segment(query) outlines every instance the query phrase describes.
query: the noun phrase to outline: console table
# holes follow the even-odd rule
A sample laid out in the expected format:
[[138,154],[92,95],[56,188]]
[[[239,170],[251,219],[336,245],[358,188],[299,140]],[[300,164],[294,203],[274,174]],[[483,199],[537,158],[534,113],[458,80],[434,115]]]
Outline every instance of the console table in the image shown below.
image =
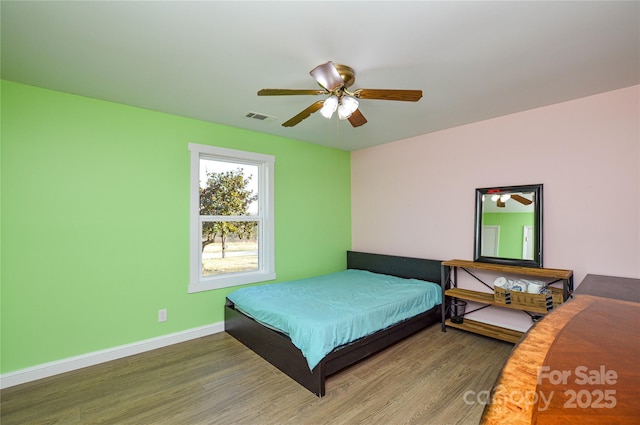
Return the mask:
[[474,276],[469,270],[481,270],[500,273],[501,274],[530,276],[537,278],[556,279],[553,283],[562,281],[562,300],[566,302],[573,290],[573,270],[522,267],[470,261],[464,260],[451,260],[442,262],[441,281],[443,296],[442,321],[442,331],[446,331],[446,327],[452,327],[513,343],[517,343],[524,334],[523,332],[465,318],[463,323],[453,323],[447,316],[449,302],[453,298],[477,302],[486,306],[496,306],[504,308],[536,313],[536,315],[542,315],[548,312],[547,308],[524,307],[495,302],[493,292],[486,291],[482,292],[459,288],[457,282],[457,270],[462,269],[493,291],[493,287]]

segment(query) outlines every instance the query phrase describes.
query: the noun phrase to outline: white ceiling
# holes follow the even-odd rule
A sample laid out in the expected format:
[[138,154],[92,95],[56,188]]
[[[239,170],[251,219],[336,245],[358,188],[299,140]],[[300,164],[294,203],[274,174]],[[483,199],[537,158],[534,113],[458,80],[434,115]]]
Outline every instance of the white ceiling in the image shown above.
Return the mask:
[[[633,85],[640,84],[640,2],[597,1],[465,2],[411,1],[298,2],[248,1],[141,1],[135,2],[59,1],[1,1],[3,79],[329,146],[353,150]],[[423,89],[423,98],[417,103],[361,99],[360,109],[369,122],[354,130],[347,121],[327,120],[317,113],[291,129],[280,125],[319,98],[311,96],[257,97],[260,88],[318,88],[308,71],[327,60],[352,66],[357,74],[353,88]],[[278,117],[273,123],[244,117],[250,111]]]

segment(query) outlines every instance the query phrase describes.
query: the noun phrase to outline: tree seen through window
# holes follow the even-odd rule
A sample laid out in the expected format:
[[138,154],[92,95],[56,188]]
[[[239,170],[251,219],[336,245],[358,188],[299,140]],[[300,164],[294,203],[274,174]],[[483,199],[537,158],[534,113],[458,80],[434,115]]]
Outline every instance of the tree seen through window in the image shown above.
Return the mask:
[[[202,276],[254,270],[258,269],[258,221],[251,214],[257,210],[258,195],[252,185],[256,167],[233,164],[209,160],[202,160],[201,167],[202,171],[199,198],[200,215],[202,219]],[[228,169],[234,165],[235,169]]]

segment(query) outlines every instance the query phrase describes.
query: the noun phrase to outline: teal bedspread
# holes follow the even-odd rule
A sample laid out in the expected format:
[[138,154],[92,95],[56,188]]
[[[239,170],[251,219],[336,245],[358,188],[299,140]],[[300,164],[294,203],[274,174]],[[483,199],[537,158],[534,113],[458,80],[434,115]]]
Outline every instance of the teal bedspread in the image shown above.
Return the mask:
[[326,275],[293,281],[242,288],[230,293],[227,298],[233,302],[239,310],[259,321],[288,335],[294,345],[301,350],[311,370],[333,349],[426,311],[442,302],[441,289],[438,284],[412,279],[406,279],[359,270],[347,270]]

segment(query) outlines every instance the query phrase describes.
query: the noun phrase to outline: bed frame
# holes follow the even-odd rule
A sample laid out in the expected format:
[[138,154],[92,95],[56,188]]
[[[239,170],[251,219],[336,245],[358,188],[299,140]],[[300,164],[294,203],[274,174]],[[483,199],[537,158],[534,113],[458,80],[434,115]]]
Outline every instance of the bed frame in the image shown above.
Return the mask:
[[[234,304],[227,299],[225,307],[225,331],[313,393],[320,397],[325,395],[325,378],[391,345],[424,328],[441,321],[441,306],[439,305],[419,315],[335,349],[321,360],[319,364],[310,371],[306,360],[299,349],[295,347],[287,336],[264,326],[235,309]],[[421,279],[439,284],[441,277],[441,261],[432,260],[347,251],[347,268],[364,270],[407,278]]]

